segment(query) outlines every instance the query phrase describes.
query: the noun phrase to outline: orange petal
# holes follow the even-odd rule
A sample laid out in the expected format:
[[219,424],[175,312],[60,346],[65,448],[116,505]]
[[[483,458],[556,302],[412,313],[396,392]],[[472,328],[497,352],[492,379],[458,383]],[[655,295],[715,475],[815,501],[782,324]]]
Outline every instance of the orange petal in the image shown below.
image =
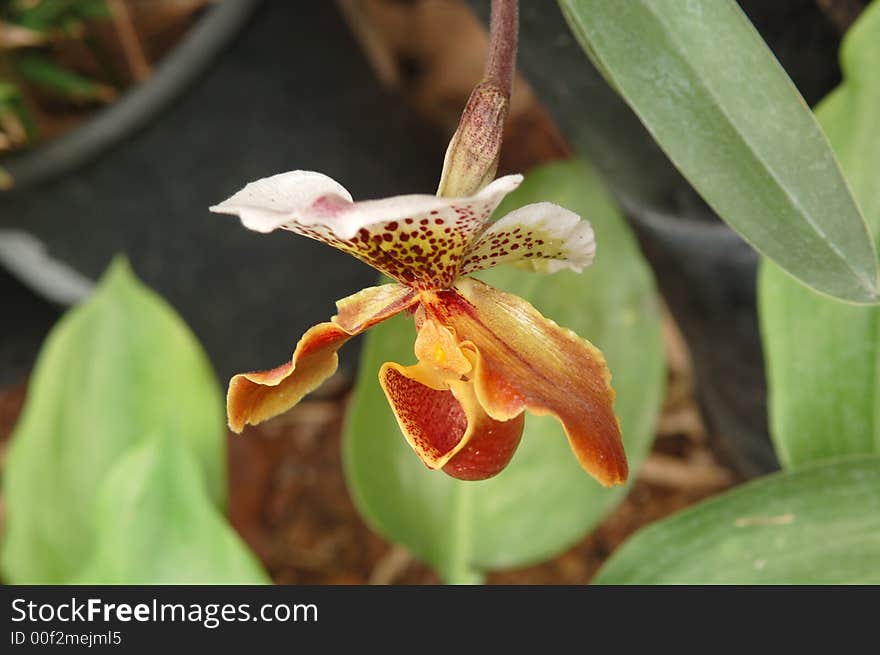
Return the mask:
[[518,445],[523,431],[523,415],[508,421],[498,421],[487,415],[476,398],[472,382],[451,381],[448,389],[439,389],[428,386],[436,381],[436,373],[423,364],[407,367],[387,362],[380,370],[380,383],[408,442],[426,466],[432,469],[441,469],[451,476],[464,480],[481,480],[494,476],[506,467]]
[[429,316],[454,330],[465,349],[474,348],[474,382],[477,399],[492,418],[501,421],[513,418],[526,409],[535,414],[551,414],[561,421],[575,455],[582,466],[605,486],[625,482],[627,475],[627,465],[618,423],[613,410],[614,392],[610,385],[610,373],[601,352],[590,343],[542,316],[535,308],[521,298],[501,292],[475,279],[463,278],[456,282],[455,288],[422,294],[422,306]]
[[389,284],[369,288],[337,302],[338,314],[329,322],[318,324],[307,331],[300,340],[290,362],[270,370],[235,375],[230,381],[227,397],[227,411],[229,428],[239,433],[246,424],[257,424],[288,410],[335,372],[338,365],[337,351],[347,340],[374,325],[418,303],[418,298],[412,290],[402,285]]

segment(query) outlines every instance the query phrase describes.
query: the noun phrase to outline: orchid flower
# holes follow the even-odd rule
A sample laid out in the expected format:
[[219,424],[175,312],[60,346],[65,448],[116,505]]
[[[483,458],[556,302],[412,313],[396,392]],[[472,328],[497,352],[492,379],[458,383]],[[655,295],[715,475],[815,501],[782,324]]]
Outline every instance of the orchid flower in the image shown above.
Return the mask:
[[502,200],[522,182],[520,174],[495,178],[515,68],[518,15],[517,0],[492,0],[490,42],[484,79],[474,89],[447,150],[437,195],[410,195],[356,202],[343,186],[320,172],[292,171],[253,182],[211,210],[239,216],[245,227],[263,233],[283,228],[343,250],[397,281],[363,290],[337,302],[338,314],[304,333],[290,361],[272,370],[235,375],[230,382],[226,405],[230,428],[236,432],[289,410],[337,370],[339,348],[352,337],[403,311],[412,314],[417,330],[414,365],[386,362],[379,371],[379,381],[407,442],[426,466],[463,480],[482,480],[497,474],[508,464],[522,437],[525,411],[557,417],[580,464],[603,485],[620,484],[627,478],[627,464],[614,411],[610,372],[601,353],[592,344],[544,317],[525,300],[493,288],[467,275],[507,262],[548,274],[565,268],[580,271],[594,260],[595,244],[591,225],[563,207],[545,202],[525,206],[495,221],[490,218]]
[[528,205],[493,221],[490,217],[503,198],[521,184],[521,175],[508,175],[495,180],[468,197],[409,195],[355,202],[342,185],[318,172],[294,171],[255,181],[211,210],[239,216],[245,227],[263,233],[284,229],[328,244],[358,258],[397,282],[365,289],[337,302],[338,314],[306,331],[290,361],[272,370],[235,375],[230,382],[227,400],[229,425],[235,432],[289,410],[337,369],[337,350],[352,337],[403,311],[412,314],[417,330],[414,365],[386,362],[379,371],[379,381],[407,441],[428,469],[439,469],[461,480],[481,480],[495,475],[508,464],[522,437],[525,411],[559,419],[578,462],[603,485],[622,483],[627,477],[627,464],[614,411],[609,369],[598,348],[542,315],[525,300],[496,289],[468,275],[501,264],[515,264],[546,274],[567,268],[578,272],[592,262],[596,248],[591,225],[563,207],[545,202]]

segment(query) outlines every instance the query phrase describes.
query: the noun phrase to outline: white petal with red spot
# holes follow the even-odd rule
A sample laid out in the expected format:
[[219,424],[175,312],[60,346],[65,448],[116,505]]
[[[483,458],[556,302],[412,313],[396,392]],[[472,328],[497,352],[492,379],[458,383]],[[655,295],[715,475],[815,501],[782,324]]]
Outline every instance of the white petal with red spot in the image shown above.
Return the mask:
[[329,244],[358,258],[399,281],[421,288],[437,288],[449,286],[460,273],[461,262],[472,241],[482,233],[490,216],[503,198],[521,183],[522,175],[510,175],[497,179],[473,196],[466,198],[444,198],[431,195],[409,195],[352,203],[347,191],[328,177],[317,173],[295,171],[252,183],[223,203],[211,208],[215,212],[239,215],[246,226],[264,232],[282,228]]
[[595,254],[595,243],[593,230],[589,222],[579,218],[577,214],[551,203],[543,202],[525,206],[506,215],[487,229],[468,251],[461,268],[461,275],[495,266],[502,263],[514,263],[536,272],[549,273],[568,268],[579,272],[591,263]]
[[338,202],[351,203],[352,197],[345,188],[328,176],[315,172],[298,170],[272,176],[250,183],[231,197],[218,205],[210,207],[211,212],[230,214],[239,216],[244,226],[255,231],[266,233],[285,226],[294,218],[304,216],[310,206],[321,198],[336,198]]

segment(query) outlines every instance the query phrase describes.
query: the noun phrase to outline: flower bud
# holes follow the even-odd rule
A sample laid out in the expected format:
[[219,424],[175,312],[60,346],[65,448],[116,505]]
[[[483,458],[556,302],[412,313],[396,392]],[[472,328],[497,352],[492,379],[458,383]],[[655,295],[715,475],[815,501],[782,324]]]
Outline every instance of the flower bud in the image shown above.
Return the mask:
[[474,88],[463,114],[458,128],[452,138],[447,150],[437,195],[443,197],[466,197],[474,194],[491,182],[496,174],[502,141],[504,124],[509,108],[508,96],[495,83],[483,82]]

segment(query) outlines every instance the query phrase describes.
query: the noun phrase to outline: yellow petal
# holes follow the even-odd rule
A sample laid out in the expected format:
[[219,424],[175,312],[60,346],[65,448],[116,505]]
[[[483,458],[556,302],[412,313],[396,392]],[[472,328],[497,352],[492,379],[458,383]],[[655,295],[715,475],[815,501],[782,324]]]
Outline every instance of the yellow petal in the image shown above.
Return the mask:
[[420,320],[418,334],[415,344],[415,353],[418,360],[425,364],[425,374],[436,380],[432,385],[439,389],[446,388],[443,383],[453,380],[460,380],[472,371],[472,364],[460,348],[455,336],[449,328],[429,319]]
[[230,429],[239,433],[246,424],[257,424],[288,410],[335,372],[338,365],[337,351],[347,340],[374,325],[416,304],[419,299],[412,290],[402,285],[390,284],[366,289],[337,302],[338,314],[328,322],[319,324],[309,329],[300,340],[290,362],[270,370],[235,375],[230,381],[227,397],[227,414]]
[[477,280],[463,278],[457,281],[454,289],[421,293],[422,304],[427,316],[453,329],[466,352],[472,346],[475,355],[473,380],[477,399],[493,419],[503,421],[519,416],[526,409],[532,413],[553,415],[562,423],[576,457],[583,467],[605,486],[625,482],[627,475],[627,465],[617,420],[613,410],[614,392],[610,385],[610,373],[600,350],[571,331],[558,326],[521,298],[501,292]]

